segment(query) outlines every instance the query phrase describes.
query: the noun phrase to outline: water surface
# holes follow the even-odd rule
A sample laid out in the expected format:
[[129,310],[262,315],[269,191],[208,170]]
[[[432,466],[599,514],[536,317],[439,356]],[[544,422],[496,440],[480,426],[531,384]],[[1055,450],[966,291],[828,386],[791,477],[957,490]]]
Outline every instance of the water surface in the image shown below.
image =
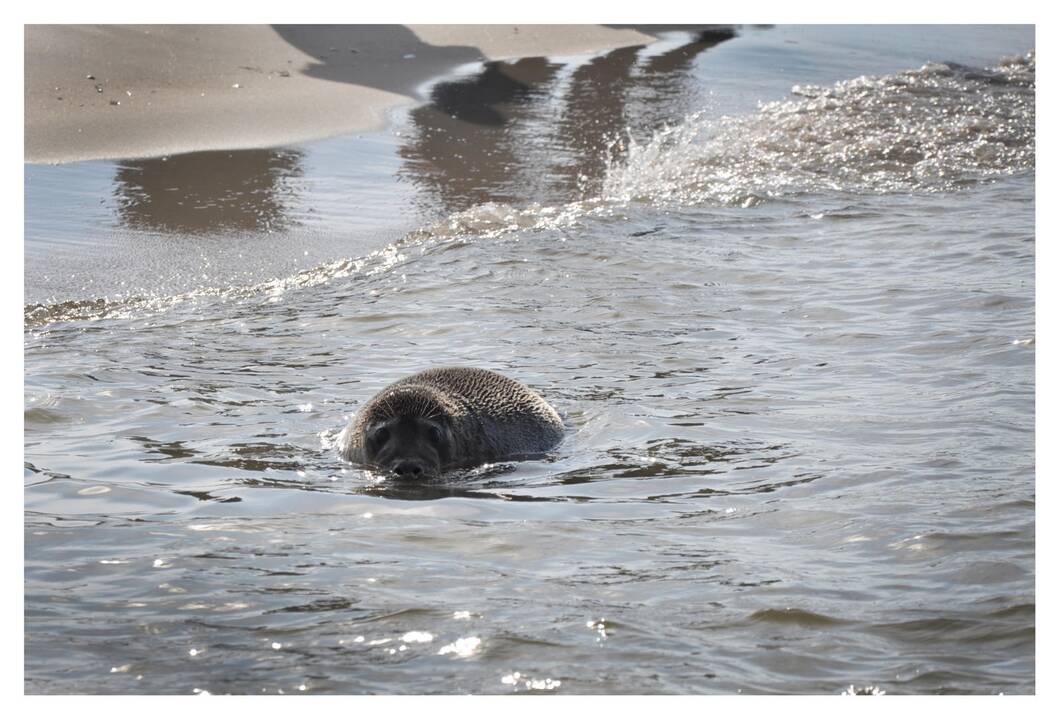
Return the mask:
[[[1028,27],[969,28],[745,28],[733,39],[675,33],[658,44],[581,58],[539,58],[453,69],[385,133],[277,149],[26,169],[25,452],[25,691],[32,693],[1034,693],[1034,35]],[[569,428],[567,440],[545,460],[490,466],[422,486],[376,478],[338,460],[335,442],[348,417],[387,382],[437,363],[488,366],[533,385],[559,409]]]

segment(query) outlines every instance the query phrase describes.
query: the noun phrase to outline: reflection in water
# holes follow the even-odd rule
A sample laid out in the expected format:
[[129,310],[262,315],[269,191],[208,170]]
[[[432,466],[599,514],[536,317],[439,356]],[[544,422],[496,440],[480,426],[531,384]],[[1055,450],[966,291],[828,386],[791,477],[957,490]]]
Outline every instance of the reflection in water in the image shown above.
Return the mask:
[[256,149],[239,151],[209,151],[152,159],[124,161],[118,164],[114,191],[118,201],[118,215],[123,224],[134,229],[193,234],[205,234],[223,231],[251,231],[268,232],[282,229],[291,224],[285,210],[295,190],[290,181],[302,176],[302,152],[288,149]]
[[641,47],[620,48],[573,67],[538,58],[486,63],[478,74],[436,84],[431,93],[431,102],[410,112],[414,136],[399,150],[406,163],[402,173],[418,185],[429,189],[450,213],[488,202],[509,203],[516,201],[558,202],[597,193],[608,163],[619,159],[624,146],[616,141],[628,133],[651,133],[674,115],[675,99],[691,95],[690,73],[695,56],[732,35],[713,33],[690,36],[690,41],[656,53]]
[[[535,95],[541,96],[540,89],[535,90],[535,86],[540,86],[552,79],[560,65],[548,62],[543,58],[529,58],[510,63],[490,62],[481,73],[471,77],[438,84],[432,91],[431,98],[432,107],[450,118],[481,125],[501,126],[510,123],[519,112],[519,107],[533,100]],[[501,109],[508,109],[511,114],[505,115]]]
[[510,63],[491,62],[477,75],[439,84],[432,90],[430,103],[417,108],[410,113],[417,135],[399,151],[407,163],[402,172],[422,186],[434,191],[446,209],[461,209],[489,201],[508,201],[526,191],[527,183],[541,182],[541,172],[531,172],[527,157],[520,157],[527,141],[543,132],[538,105],[546,103],[555,77],[561,66],[541,58],[529,58]]
[[597,196],[608,165],[623,160],[626,143],[619,142],[628,134],[650,135],[675,118],[699,108],[690,74],[693,61],[702,52],[732,35],[710,34],[647,58],[639,48],[624,48],[595,59],[575,71],[563,116],[558,127],[559,140],[565,144],[567,152],[556,157],[565,164],[557,168],[556,176],[565,180],[563,190],[569,193],[579,192],[583,196]]

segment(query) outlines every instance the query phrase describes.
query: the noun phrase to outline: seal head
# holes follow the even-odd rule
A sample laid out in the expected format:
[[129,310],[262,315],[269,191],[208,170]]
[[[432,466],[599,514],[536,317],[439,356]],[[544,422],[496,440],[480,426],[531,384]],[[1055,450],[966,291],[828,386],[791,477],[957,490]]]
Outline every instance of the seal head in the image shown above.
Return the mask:
[[436,368],[402,379],[386,388],[364,405],[347,427],[342,447],[343,458],[405,480],[418,480],[438,475],[448,470],[504,460],[539,456],[559,443],[563,435],[562,421],[552,407],[528,387],[492,371],[470,368]]
[[450,416],[431,388],[414,385],[407,385],[378,395],[363,412],[366,421],[360,430],[362,462],[400,478],[413,480],[436,475],[451,464],[457,449]]

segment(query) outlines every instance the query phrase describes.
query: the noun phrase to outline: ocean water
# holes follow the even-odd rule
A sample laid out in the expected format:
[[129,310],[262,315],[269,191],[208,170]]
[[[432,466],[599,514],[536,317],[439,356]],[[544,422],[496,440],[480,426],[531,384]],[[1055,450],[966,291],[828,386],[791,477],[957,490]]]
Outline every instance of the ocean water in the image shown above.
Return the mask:
[[[287,148],[26,168],[25,309],[25,690],[29,693],[550,693],[1026,694],[1035,692],[1034,481],[1035,60],[1033,27],[741,27],[734,38],[675,31],[652,45],[574,58],[537,58],[448,69],[383,131]],[[336,438],[356,408],[393,379],[441,363],[490,367],[532,385],[559,410],[569,428],[565,442],[545,459],[485,467],[419,485],[378,478],[338,459]]]

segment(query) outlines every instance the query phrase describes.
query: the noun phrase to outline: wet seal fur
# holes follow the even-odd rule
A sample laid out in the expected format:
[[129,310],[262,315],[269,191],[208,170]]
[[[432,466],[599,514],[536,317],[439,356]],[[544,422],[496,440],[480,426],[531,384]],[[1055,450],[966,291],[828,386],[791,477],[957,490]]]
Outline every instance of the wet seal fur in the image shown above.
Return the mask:
[[347,426],[341,452],[345,460],[374,468],[403,479],[419,479],[433,476],[449,470],[540,455],[556,446],[563,438],[564,428],[559,415],[542,397],[521,383],[489,370],[461,367],[444,367],[430,369],[402,379],[385,388],[364,405]]

